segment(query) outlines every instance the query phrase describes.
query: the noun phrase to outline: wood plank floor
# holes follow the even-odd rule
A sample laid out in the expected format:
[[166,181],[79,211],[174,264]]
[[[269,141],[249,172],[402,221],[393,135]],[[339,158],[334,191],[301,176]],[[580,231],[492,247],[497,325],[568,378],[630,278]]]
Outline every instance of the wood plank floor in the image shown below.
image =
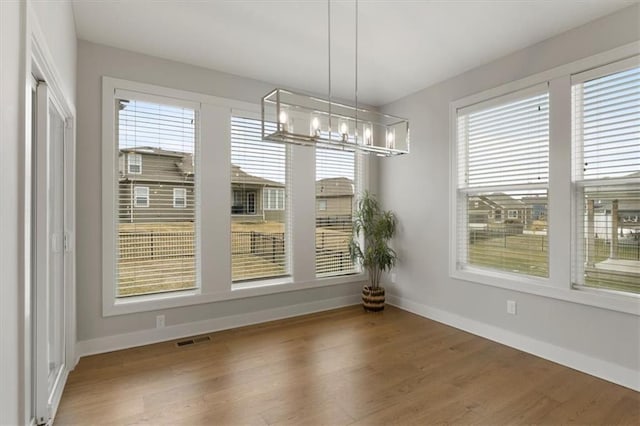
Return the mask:
[[498,425],[505,424],[640,424],[640,394],[630,390],[496,343],[394,308],[376,314],[366,313],[358,306],[211,334],[211,342],[182,347],[169,342],[83,358],[70,376],[54,424],[173,425],[308,424],[312,425],[431,424],[445,423]]

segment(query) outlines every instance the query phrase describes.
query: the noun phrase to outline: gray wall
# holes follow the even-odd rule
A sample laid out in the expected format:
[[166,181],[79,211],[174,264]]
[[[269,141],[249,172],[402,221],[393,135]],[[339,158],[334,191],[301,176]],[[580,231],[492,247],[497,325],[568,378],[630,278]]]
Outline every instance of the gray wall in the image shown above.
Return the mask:
[[[77,167],[77,336],[79,341],[142,330],[155,328],[155,317],[158,312],[150,312],[102,318],[101,212],[101,81],[102,75],[255,103],[275,86],[262,82],[243,78],[206,69],[112,48],[79,40],[78,49],[77,91],[78,95]],[[359,291],[360,283],[292,292],[164,310],[167,326],[245,313],[355,294]]]
[[21,275],[21,259],[19,252],[21,248],[20,221],[21,186],[20,186],[22,155],[22,115],[24,86],[23,45],[25,26],[25,5],[15,2],[0,2],[0,100],[0,177],[4,183],[1,194],[2,206],[0,210],[0,269],[2,273],[0,280],[0,351],[0,424],[13,424],[24,423],[22,408],[24,401],[22,397],[24,377],[22,373],[24,354],[22,350],[24,333],[21,328],[23,313],[21,307],[24,302],[21,292],[24,287],[24,279]]
[[[381,160],[379,182],[383,203],[397,212],[401,229],[395,243],[400,252],[401,261],[397,269],[397,285],[390,287],[390,293],[409,300],[516,333],[632,369],[640,370],[640,318],[633,315],[451,279],[448,272],[449,211],[449,106],[450,102],[533,74],[635,41],[640,39],[640,8],[634,6],[472,70],[385,106],[386,112],[408,117],[411,121],[411,155]],[[506,315],[506,299],[518,300],[518,316]]]

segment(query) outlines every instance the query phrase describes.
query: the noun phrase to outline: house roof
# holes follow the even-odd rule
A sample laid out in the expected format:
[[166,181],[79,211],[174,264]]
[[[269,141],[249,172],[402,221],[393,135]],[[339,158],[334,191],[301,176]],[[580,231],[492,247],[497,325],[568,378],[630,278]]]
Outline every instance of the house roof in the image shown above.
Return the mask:
[[321,179],[316,181],[316,196],[336,197],[341,196],[354,196],[354,185],[353,180],[343,177],[337,177],[335,178],[329,178]]
[[248,184],[265,186],[278,187],[285,187],[282,183],[249,174],[243,170],[238,166],[232,164],[232,173],[231,182],[237,184]]
[[191,153],[176,151],[167,150],[160,148],[148,147],[144,147],[126,148],[120,149],[120,152],[125,153],[135,153],[151,155],[154,155],[183,158],[186,157],[192,158],[192,154]]
[[518,209],[523,208],[527,205],[522,201],[501,192],[491,194],[477,196],[481,200],[476,206],[476,202],[469,201],[469,209],[476,210],[485,210],[487,207],[493,209],[497,208],[506,209]]

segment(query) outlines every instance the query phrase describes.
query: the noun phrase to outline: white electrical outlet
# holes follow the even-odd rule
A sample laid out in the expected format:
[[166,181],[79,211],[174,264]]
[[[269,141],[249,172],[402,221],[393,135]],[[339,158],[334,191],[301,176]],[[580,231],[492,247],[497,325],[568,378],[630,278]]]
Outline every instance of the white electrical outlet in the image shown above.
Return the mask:
[[165,326],[165,315],[160,315],[156,316],[156,328],[164,328]]
[[391,274],[391,283],[396,283],[396,274],[397,273],[393,272]]
[[516,315],[517,313],[517,306],[516,301],[511,300],[507,300],[507,313],[512,315]]

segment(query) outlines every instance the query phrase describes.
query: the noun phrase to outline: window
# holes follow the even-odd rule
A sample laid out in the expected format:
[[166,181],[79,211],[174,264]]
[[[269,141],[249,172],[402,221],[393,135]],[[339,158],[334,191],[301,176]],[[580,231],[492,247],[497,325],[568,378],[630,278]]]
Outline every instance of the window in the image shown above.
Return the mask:
[[131,174],[141,174],[142,172],[142,155],[140,154],[130,153],[127,155],[128,167],[128,173]]
[[[115,115],[116,122],[115,149],[120,157],[127,157],[129,175],[115,174],[117,222],[115,232],[115,264],[116,279],[115,298],[122,298],[191,289],[196,288],[196,245],[197,223],[194,206],[187,208],[187,189],[192,192],[196,204],[198,195],[196,172],[198,149],[197,138],[198,114],[195,109],[177,105],[175,100],[146,96],[116,90]],[[142,175],[142,156],[145,160],[145,171]],[[175,208],[181,208],[177,214]]]
[[353,210],[357,191],[356,154],[352,152],[331,150],[316,148],[316,157],[316,275],[324,277],[349,274],[357,272],[356,267],[349,256],[349,242],[352,236],[353,226]]
[[263,142],[261,136],[261,121],[256,119],[233,116],[231,120],[231,188],[232,194],[231,221],[232,278],[234,282],[278,277],[289,275],[289,214],[287,206],[291,204],[288,198],[288,162],[287,147],[283,144]]
[[173,207],[176,208],[185,208],[187,205],[187,192],[186,188],[174,188],[173,191]]
[[135,207],[149,207],[149,187],[135,186],[134,189],[134,203]]
[[459,109],[456,113],[457,127],[457,182],[456,197],[457,219],[456,234],[457,269],[491,270],[542,277],[548,277],[548,248],[546,215],[549,172],[549,99],[547,84],[543,84],[498,98]]
[[265,188],[263,192],[263,200],[264,210],[284,210],[285,199],[284,196],[284,188]]
[[234,190],[233,193],[232,214],[239,215],[256,215],[256,190],[247,190],[241,189],[239,190]]
[[575,262],[572,280],[574,285],[632,293],[640,293],[640,224],[638,220],[640,213],[640,68],[637,57],[572,76],[573,94],[573,150],[575,201],[574,230],[574,256]]

